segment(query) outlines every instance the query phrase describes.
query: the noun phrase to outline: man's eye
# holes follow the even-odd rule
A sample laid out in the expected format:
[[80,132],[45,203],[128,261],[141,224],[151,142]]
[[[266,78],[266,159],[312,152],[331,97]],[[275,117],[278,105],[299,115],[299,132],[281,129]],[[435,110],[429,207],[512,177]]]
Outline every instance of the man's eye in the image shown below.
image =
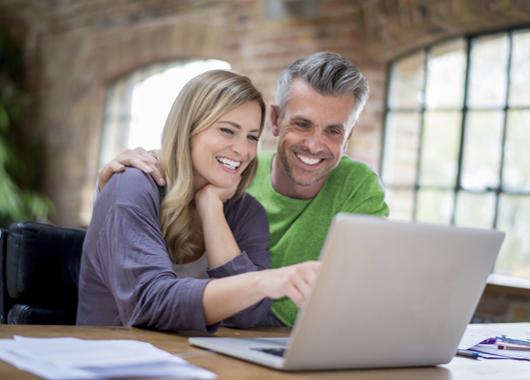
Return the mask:
[[306,123],[297,123],[297,125],[303,128],[305,128],[309,125]]
[[334,130],[333,129],[329,131],[330,134],[335,135],[339,135],[341,134],[340,131]]

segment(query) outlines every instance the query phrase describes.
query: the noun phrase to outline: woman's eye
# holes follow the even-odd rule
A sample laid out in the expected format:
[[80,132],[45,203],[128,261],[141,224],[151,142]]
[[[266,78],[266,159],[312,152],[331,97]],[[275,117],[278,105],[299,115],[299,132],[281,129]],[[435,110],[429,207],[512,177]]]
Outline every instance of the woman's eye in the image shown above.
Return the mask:
[[249,140],[257,142],[259,141],[259,138],[255,136],[251,135],[249,135],[248,138]]
[[231,129],[227,128],[221,128],[220,130],[224,133],[232,134],[233,136],[234,132]]

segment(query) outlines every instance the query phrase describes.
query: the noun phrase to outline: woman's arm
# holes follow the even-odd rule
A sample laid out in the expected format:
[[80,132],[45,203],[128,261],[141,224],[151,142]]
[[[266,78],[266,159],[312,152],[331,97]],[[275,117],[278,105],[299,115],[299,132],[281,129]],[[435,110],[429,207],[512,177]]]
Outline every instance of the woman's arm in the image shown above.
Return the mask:
[[[227,222],[241,252],[238,256],[221,266],[207,270],[209,278],[222,278],[239,274],[258,271],[270,268],[270,254],[268,250],[269,238],[269,226],[266,212],[262,205],[250,195],[246,194],[241,200],[224,202],[224,211]],[[265,298],[260,301],[222,321],[222,325],[228,327],[244,328],[252,326],[259,322],[270,308],[273,299]]]
[[90,302],[80,300],[90,312],[107,316],[105,324],[116,324],[148,326],[166,330],[194,330],[214,333],[219,322],[257,303],[265,297],[272,298],[287,296],[299,304],[308,293],[308,286],[315,271],[316,263],[308,263],[274,270],[258,271],[212,280],[202,280],[190,278],[178,279],[171,266],[160,229],[158,215],[158,187],[144,175],[133,169],[129,169],[109,183],[110,191],[104,193],[95,211],[89,230],[88,250],[84,254],[86,263],[93,267],[94,281],[85,288],[89,291]]
[[151,178],[135,169],[126,168],[124,173],[114,176],[107,186],[108,190],[103,192],[96,206],[85,240],[81,278],[89,277],[80,290],[80,304],[84,306],[86,324],[147,326],[165,330],[195,330],[213,334],[220,324],[209,325],[205,322],[202,301],[205,286],[210,281],[190,278],[177,279],[167,253],[159,222],[159,189]]
[[197,192],[195,196],[195,201],[201,221],[205,246],[209,267],[212,268],[218,267],[233,259],[241,253],[240,249],[227,222],[224,212],[223,203],[234,196],[237,186],[229,189],[225,189],[209,184]]
[[[212,333],[216,331],[219,322],[239,314],[239,323],[229,324],[235,327],[243,327],[255,324],[263,314],[258,306],[254,310],[253,306],[262,303],[270,306],[271,299],[287,296],[300,306],[307,297],[318,266],[318,262],[308,262],[278,269],[257,271],[211,280],[201,280],[189,278],[178,279],[172,270],[159,233],[154,223],[149,226],[144,225],[140,228],[131,228],[131,221],[138,225],[135,221],[145,219],[133,210],[119,207],[117,218],[108,218],[107,222],[114,226],[110,234],[112,243],[106,239],[105,245],[109,248],[103,259],[105,283],[113,295],[122,323],[126,325],[144,325],[166,330],[194,330]],[[110,253],[117,240],[125,243],[121,254],[117,252]],[[144,245],[146,241],[151,241],[150,245]],[[142,242],[142,248],[136,244]]]
[[[234,203],[227,203],[225,213],[222,207],[222,199],[219,195],[226,191],[209,185],[195,196],[203,226],[204,238],[210,266],[214,263],[220,266],[209,271],[210,275],[223,273],[226,277],[216,279],[206,286],[203,296],[203,305],[206,323],[213,323],[223,321],[223,326],[236,327],[249,327],[259,322],[272,303],[272,299],[287,296],[300,305],[307,296],[318,264],[311,262],[274,270],[257,270],[270,267],[270,254],[267,249],[269,237],[268,222],[265,210],[251,195]],[[232,192],[226,197],[232,197]],[[243,256],[240,251],[246,251]]]
[[299,308],[308,297],[320,263],[313,261],[307,262],[277,269],[252,272],[214,280],[209,282],[204,289],[203,300],[204,317],[207,325],[219,322],[242,310],[243,310],[265,298],[279,298],[285,296],[291,298]]

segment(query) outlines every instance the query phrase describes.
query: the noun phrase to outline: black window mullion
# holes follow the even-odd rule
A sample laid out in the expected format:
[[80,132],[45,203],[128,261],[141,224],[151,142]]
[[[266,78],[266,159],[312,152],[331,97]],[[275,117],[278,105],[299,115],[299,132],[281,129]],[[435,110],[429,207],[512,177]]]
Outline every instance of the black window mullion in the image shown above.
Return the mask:
[[511,67],[513,44],[513,32],[508,33],[509,41],[509,50],[507,66],[506,94],[505,100],[504,115],[503,131],[501,145],[501,158],[499,172],[499,185],[495,191],[496,195],[495,206],[495,211],[493,224],[493,228],[496,229],[499,209],[499,203],[500,195],[503,191],[503,185],[502,180],[503,176],[505,153],[505,146],[507,130],[508,109],[509,109],[508,103],[510,90],[510,83]]
[[464,148],[465,141],[464,140],[465,136],[466,122],[468,109],[467,104],[469,88],[469,84],[471,67],[471,45],[472,39],[469,37],[467,37],[466,66],[465,80],[464,87],[464,94],[462,112],[461,134],[460,139],[460,147],[459,152],[457,176],[456,183],[454,188],[453,209],[451,219],[451,224],[454,225],[455,221],[457,202],[457,196],[459,191],[462,190],[461,182],[463,166]]
[[417,169],[415,181],[414,192],[414,203],[413,216],[414,220],[417,220],[417,209],[418,191],[420,187],[419,182],[421,167],[422,143],[424,127],[425,114],[426,106],[425,108],[426,100],[426,91],[428,80],[428,70],[431,51],[431,47],[427,47],[426,51],[424,67],[424,75],[423,98],[423,102],[420,109],[421,114],[420,123],[419,143],[417,163]]

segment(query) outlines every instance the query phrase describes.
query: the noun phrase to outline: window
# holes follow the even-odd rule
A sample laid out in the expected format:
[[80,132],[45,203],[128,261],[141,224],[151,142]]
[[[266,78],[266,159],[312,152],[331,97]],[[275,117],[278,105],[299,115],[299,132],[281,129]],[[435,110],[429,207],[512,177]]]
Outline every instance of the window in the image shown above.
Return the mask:
[[415,52],[392,62],[390,69],[381,175],[386,188],[392,219],[484,228],[495,228],[505,231],[507,235],[493,273],[530,278],[530,28],[511,31],[449,40]]
[[228,70],[232,67],[226,62],[217,60],[192,61],[157,64],[137,70],[111,84],[107,92],[107,101],[100,159],[100,166],[104,165],[125,149],[140,146],[148,150],[161,148],[161,133],[174,100],[182,88],[190,79],[203,72],[216,69],[224,69]]

